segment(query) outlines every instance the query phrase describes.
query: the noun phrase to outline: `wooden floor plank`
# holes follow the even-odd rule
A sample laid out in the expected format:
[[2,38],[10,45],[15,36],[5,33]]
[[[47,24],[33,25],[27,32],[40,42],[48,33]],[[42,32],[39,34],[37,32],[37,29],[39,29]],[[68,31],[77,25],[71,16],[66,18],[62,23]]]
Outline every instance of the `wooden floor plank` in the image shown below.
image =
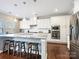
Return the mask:
[[25,58],[21,57],[10,55],[3,53],[0,54],[0,59],[23,59]]
[[47,51],[48,55],[47,53],[48,59],[70,59],[68,50],[66,45],[64,44],[60,44],[52,43],[48,43],[47,46]]
[[37,55],[37,59],[41,59],[41,55],[30,54],[32,55],[33,56],[29,58],[26,53],[26,56],[19,56],[17,55],[13,56],[12,54],[8,55],[5,51],[4,53],[0,53],[0,59],[36,59],[36,57]]

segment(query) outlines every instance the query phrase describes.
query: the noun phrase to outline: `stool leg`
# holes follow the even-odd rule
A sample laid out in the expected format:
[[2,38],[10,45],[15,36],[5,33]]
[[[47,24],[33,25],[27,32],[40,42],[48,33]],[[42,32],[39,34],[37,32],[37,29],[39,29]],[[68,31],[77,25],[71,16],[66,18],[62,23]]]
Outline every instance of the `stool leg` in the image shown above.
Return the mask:
[[10,46],[8,44],[8,54],[10,54]]
[[32,47],[30,50],[30,59],[33,59],[32,52]]
[[24,51],[22,53],[23,57],[25,54],[25,45],[23,43],[22,49],[24,49]]
[[3,52],[5,52],[5,42],[3,45]]
[[15,53],[15,47],[13,42],[13,47],[14,45],[13,50],[13,56]]
[[21,56],[21,46],[20,48],[20,58]]
[[18,51],[18,55],[19,53],[21,58],[21,43],[19,43]]
[[21,50],[20,45],[20,43],[18,43],[18,46],[17,55],[21,54],[20,53],[20,48]]
[[25,56],[26,55],[25,44],[24,46],[24,50],[23,55]]
[[[25,56],[26,51],[25,48],[25,42],[22,42],[21,44],[21,48],[22,54],[21,52],[21,56]],[[22,50],[23,48],[25,50],[22,51]]]
[[28,48],[28,58],[31,59],[31,50],[32,49]]
[[38,59],[39,54],[39,50],[37,51],[36,52],[36,59]]
[[5,49],[5,43],[3,41],[3,53]]
[[15,54],[15,46],[14,44],[13,53],[13,57]]
[[27,43],[28,49],[27,53],[28,59],[29,59],[29,45]]
[[22,46],[20,42],[20,50],[19,48],[20,52],[20,58],[22,55]]

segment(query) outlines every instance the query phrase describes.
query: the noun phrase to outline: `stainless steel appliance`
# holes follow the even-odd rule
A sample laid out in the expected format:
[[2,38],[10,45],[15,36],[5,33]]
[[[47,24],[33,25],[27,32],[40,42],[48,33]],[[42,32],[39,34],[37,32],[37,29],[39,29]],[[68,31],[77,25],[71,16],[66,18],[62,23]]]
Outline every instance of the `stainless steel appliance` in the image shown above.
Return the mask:
[[51,38],[54,39],[60,39],[60,26],[58,25],[54,25],[56,26],[51,26]]

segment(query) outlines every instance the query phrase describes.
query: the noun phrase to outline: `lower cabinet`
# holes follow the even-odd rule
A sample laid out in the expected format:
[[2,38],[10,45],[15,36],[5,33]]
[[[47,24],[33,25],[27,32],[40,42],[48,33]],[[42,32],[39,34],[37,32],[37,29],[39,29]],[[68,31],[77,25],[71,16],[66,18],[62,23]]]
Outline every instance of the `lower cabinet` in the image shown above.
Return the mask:
[[70,49],[70,51],[71,59],[79,59],[79,45],[76,44],[78,43],[72,43],[71,41],[70,46],[71,51]]
[[48,55],[47,53],[47,59],[69,59],[69,53],[67,47],[67,45],[66,44],[62,44],[58,43],[60,44],[56,43],[52,43],[48,42],[47,45],[47,51]]

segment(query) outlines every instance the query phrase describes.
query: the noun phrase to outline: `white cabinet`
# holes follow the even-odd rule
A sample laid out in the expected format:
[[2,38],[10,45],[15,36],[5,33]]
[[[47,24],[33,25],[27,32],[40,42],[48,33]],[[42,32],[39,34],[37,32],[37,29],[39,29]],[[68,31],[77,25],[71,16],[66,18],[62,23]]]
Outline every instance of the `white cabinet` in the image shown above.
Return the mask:
[[30,21],[28,20],[23,20],[25,21],[20,21],[20,29],[26,29],[30,28]]
[[30,21],[30,25],[37,25],[37,17],[36,16],[32,17],[29,21]]
[[40,19],[38,20],[37,21],[37,26],[38,28],[49,29],[50,27],[50,19]]
[[16,28],[16,22],[12,21],[6,21],[5,24],[5,28],[13,29]]
[[25,29],[30,28],[30,25],[37,25],[37,28],[48,29],[50,28],[50,19],[32,19],[30,20],[20,21],[20,29]]
[[69,27],[70,15],[66,15],[68,16],[59,16],[51,17],[51,26],[55,26],[53,25],[57,26],[55,25],[60,25],[60,40],[64,42],[67,42],[67,39],[69,35]]
[[65,25],[65,16],[54,16],[56,17],[51,17],[51,25],[61,25],[59,24],[64,25]]

